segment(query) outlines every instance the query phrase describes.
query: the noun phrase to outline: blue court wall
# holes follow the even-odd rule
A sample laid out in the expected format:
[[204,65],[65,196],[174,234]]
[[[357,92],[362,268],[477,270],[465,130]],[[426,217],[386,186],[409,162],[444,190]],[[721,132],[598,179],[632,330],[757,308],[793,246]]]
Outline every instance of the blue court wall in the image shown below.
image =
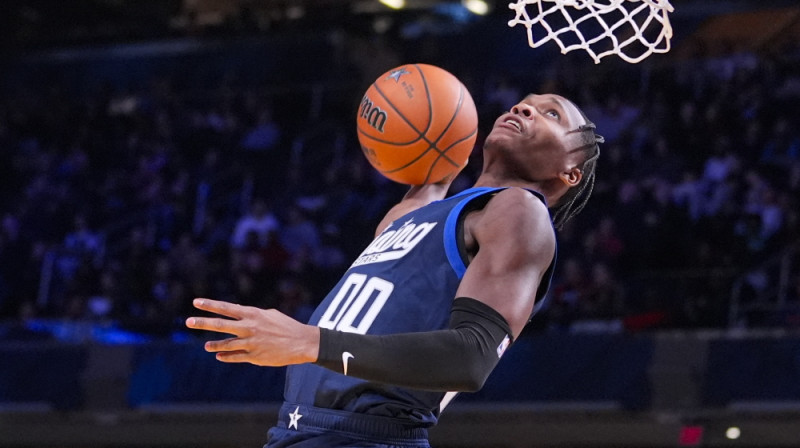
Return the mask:
[[654,346],[651,338],[641,336],[588,334],[584,335],[550,334],[537,337],[521,339],[508,350],[479,393],[459,396],[459,401],[566,402],[615,402],[623,407],[634,409],[647,407],[650,402],[650,391],[649,368]]
[[745,402],[800,402],[800,339],[794,337],[790,339],[777,339],[773,338],[738,340],[717,340],[709,343],[707,366],[704,373],[702,387],[704,403],[710,406],[721,406]]
[[87,347],[82,345],[72,345],[56,343],[24,343],[4,344],[0,341],[0,406],[12,403],[36,403],[45,404],[55,409],[74,409],[82,407],[84,397],[83,376],[86,372]]
[[157,344],[138,346],[133,349],[129,387],[127,393],[127,402],[132,407],[150,404],[208,402],[240,402],[244,403],[281,401],[282,396],[285,368],[267,368],[244,364],[226,364],[218,362],[213,355],[203,351],[202,344],[199,340],[196,344],[179,344],[171,345]]
[[[693,406],[720,408],[744,402],[800,402],[800,337],[782,338],[719,338],[707,340],[696,337],[685,337],[680,344],[659,344],[657,335],[587,334],[545,334],[520,339],[506,354],[481,391],[460,396],[457,402],[533,402],[547,404],[570,403],[614,403],[624,409],[645,409],[658,407],[660,402],[653,396],[685,393],[664,388],[675,381],[665,381],[657,371],[663,367],[656,359],[681,359],[681,352],[705,344],[703,362],[689,369],[696,395]],[[235,403],[271,403],[281,401],[285,369],[220,363],[202,349],[202,340],[176,343],[156,342],[105,345],[96,343],[72,344],[53,342],[0,342],[0,407],[38,403],[57,409],[91,409],[103,393],[119,394],[115,399],[103,399],[104,407],[113,402],[126,409],[152,405]],[[105,384],[121,385],[116,389],[105,389]]]

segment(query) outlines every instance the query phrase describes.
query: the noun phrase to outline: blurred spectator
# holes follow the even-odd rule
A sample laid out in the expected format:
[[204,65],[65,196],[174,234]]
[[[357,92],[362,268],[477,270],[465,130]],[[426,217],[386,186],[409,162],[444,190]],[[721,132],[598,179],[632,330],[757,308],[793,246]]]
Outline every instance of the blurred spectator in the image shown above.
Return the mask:
[[116,276],[110,270],[106,270],[101,275],[98,283],[88,298],[86,304],[86,311],[88,319],[102,320],[111,319],[120,315],[118,295],[119,293]]
[[791,132],[792,127],[789,122],[788,118],[784,117],[777,120],[773,126],[772,131],[764,145],[760,158],[761,162],[766,164],[780,167],[784,167],[790,164],[794,161],[800,160],[800,136]]
[[[278,142],[281,135],[281,131],[277,124],[273,121],[272,110],[267,107],[263,107],[258,113],[257,121],[252,128],[246,131],[241,142],[242,148],[249,152],[256,152],[265,153],[274,150]],[[263,161],[267,158],[258,158]]]
[[601,104],[592,104],[585,107],[586,113],[596,125],[598,130],[605,138],[607,142],[612,143],[621,137],[622,133],[626,131],[638,116],[640,112],[639,108],[622,100],[619,94],[613,93]]
[[104,249],[102,235],[96,232],[91,230],[85,217],[81,215],[76,215],[73,222],[73,230],[65,236],[64,240],[63,247],[68,253],[76,257],[85,259],[96,265],[100,262]]
[[287,214],[286,225],[280,230],[280,242],[290,256],[290,264],[295,263],[300,263],[304,259],[309,259],[318,248],[320,244],[320,239],[318,227],[314,222],[310,220],[304,211],[299,206],[293,205],[289,207]]
[[303,283],[292,277],[288,277],[281,280],[278,287],[278,309],[284,313],[302,322],[308,322],[315,308],[315,304],[311,301],[311,293]]
[[204,278],[208,275],[208,265],[206,257],[200,247],[196,244],[195,239],[190,233],[183,233],[168,253],[168,258],[171,265],[176,267],[175,274],[180,278],[191,284],[196,282]]
[[579,302],[585,291],[587,278],[581,263],[577,258],[562,259],[554,283],[550,296],[550,302],[547,309],[547,315],[552,326],[565,328],[578,317]]
[[272,232],[278,230],[280,226],[278,221],[272,213],[264,200],[258,199],[253,201],[247,214],[241,217],[236,224],[231,239],[231,246],[237,249],[242,248],[248,243],[249,233],[254,232],[259,247],[263,247],[267,245]]
[[624,243],[618,233],[615,222],[611,216],[604,216],[599,222],[596,236],[597,252],[598,258],[612,264],[623,254],[625,248]]
[[589,283],[586,286],[578,305],[579,309],[579,316],[584,319],[613,319],[624,315],[625,310],[624,305],[624,293],[622,288],[614,277],[610,268],[602,262],[598,262],[591,267],[591,271]]
[[692,221],[697,221],[702,215],[703,199],[703,188],[702,183],[692,171],[687,171],[683,173],[683,178],[672,188],[673,200],[675,204],[685,210]]

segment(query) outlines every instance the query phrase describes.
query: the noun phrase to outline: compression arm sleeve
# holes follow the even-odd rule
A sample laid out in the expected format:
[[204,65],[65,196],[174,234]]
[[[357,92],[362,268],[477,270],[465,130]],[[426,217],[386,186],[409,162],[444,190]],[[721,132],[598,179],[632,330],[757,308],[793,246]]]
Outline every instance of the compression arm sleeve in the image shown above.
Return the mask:
[[451,315],[449,329],[425,332],[384,335],[363,335],[330,330],[321,328],[319,355],[316,364],[340,373],[371,381],[427,390],[469,392],[479,390],[497,363],[504,350],[511,342],[511,333],[507,321],[496,311],[487,305],[475,299],[462,297],[454,300]]

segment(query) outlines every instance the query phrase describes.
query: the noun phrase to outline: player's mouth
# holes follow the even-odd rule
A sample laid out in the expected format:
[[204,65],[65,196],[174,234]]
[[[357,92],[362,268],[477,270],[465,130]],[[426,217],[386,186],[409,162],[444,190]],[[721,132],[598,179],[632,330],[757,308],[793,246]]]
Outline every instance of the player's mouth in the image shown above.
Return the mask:
[[497,125],[497,126],[514,130],[517,132],[522,133],[524,128],[522,121],[517,117],[511,114],[509,114],[499,119]]

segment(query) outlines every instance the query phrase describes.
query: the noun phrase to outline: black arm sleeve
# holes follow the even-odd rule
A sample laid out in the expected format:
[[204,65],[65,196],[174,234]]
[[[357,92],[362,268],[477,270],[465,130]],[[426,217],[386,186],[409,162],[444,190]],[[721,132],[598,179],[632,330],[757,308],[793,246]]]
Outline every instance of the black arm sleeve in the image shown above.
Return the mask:
[[496,311],[487,305],[475,299],[463,297],[453,300],[449,329],[426,332],[385,335],[364,335],[321,329],[319,357],[316,364],[344,374],[372,381],[425,390],[470,392],[479,390],[497,363],[504,350],[511,343],[511,333],[507,321]]

